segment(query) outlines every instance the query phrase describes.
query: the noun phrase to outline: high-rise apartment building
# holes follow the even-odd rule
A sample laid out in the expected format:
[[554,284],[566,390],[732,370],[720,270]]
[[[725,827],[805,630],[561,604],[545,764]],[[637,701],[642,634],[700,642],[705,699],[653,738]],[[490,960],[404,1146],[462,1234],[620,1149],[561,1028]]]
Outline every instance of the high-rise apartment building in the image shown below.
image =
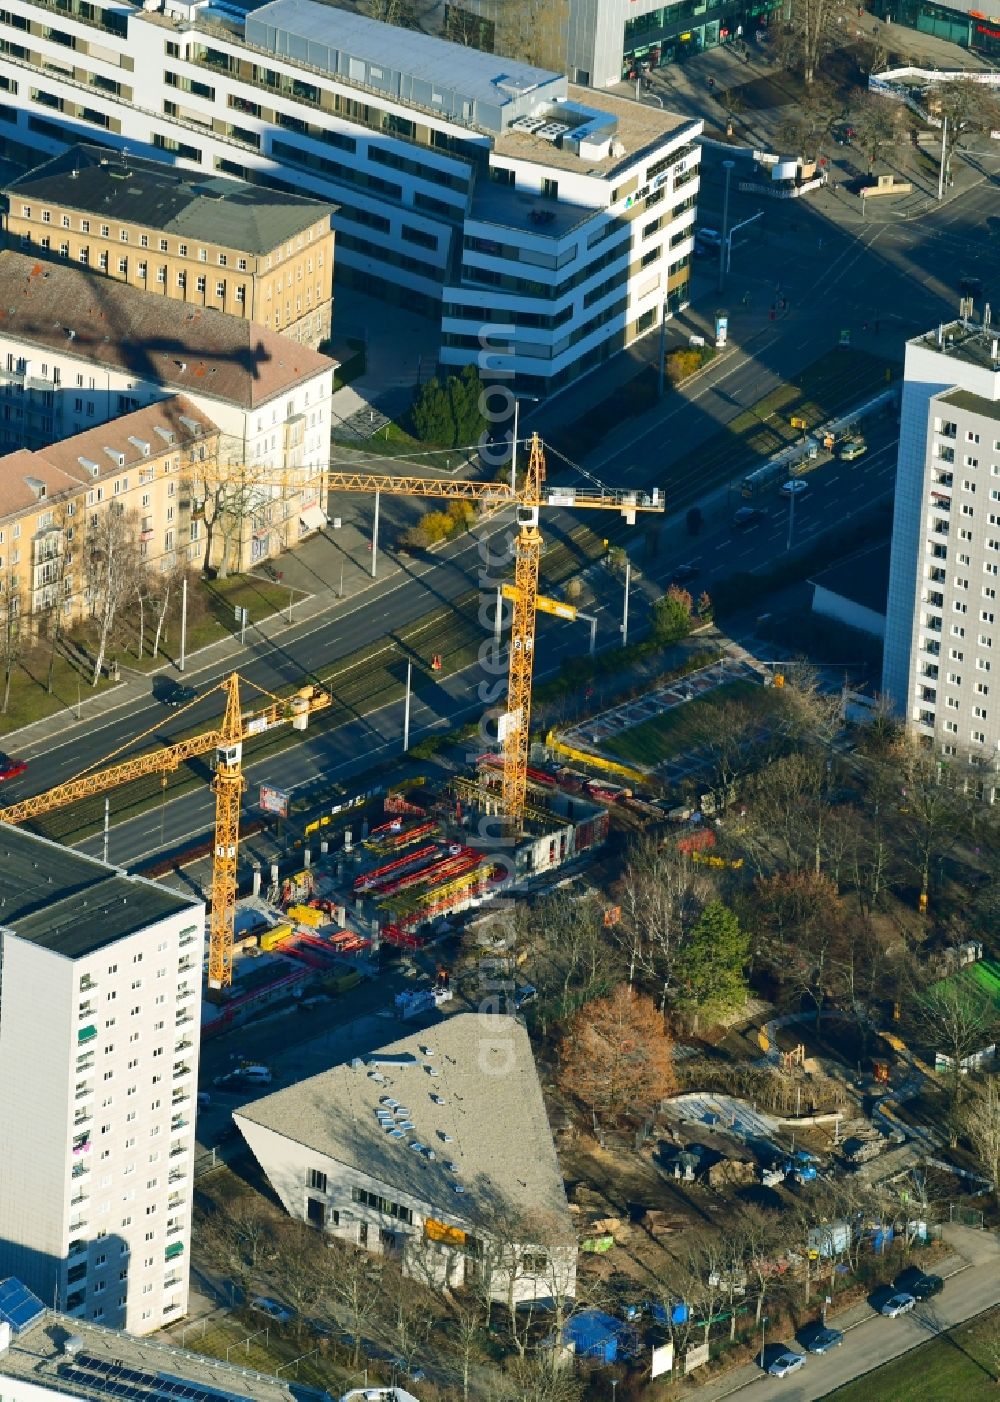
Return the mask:
[[[441,320],[443,363],[478,363],[488,340],[490,371],[538,394],[556,389],[653,328],[688,300],[702,123],[646,104],[570,85],[564,75],[379,22],[312,0],[274,0],[243,16],[233,7],[162,0],[162,7],[96,0],[10,0],[0,14],[0,151],[23,162],[60,150],[85,136],[210,177],[220,173],[335,204],[336,278]],[[49,238],[72,247],[71,230]]]
[[204,904],[5,824],[0,830],[0,1275],[15,1274],[44,1300],[81,1319],[148,1334],[187,1311],[204,916]]
[[[1000,338],[989,325],[964,319],[910,340],[906,349],[882,686],[911,731],[946,755],[968,759],[995,777],[1000,745]],[[991,798],[997,781],[984,776],[983,785]]]

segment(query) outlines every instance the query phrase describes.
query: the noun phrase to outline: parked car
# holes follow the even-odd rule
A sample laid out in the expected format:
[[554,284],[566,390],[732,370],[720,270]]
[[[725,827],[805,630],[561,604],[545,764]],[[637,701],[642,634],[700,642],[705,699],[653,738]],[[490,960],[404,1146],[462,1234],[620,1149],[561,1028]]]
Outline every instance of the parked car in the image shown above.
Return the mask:
[[916,1301],[913,1295],[908,1292],[902,1291],[891,1295],[881,1307],[880,1312],[884,1317],[895,1318],[913,1310]]
[[926,1273],[914,1266],[903,1271],[894,1281],[894,1288],[898,1291],[910,1294],[917,1300],[924,1300],[940,1293],[944,1287],[944,1280],[940,1275]]
[[837,455],[841,461],[850,462],[868,452],[868,446],[865,440],[859,436],[846,439],[840,446]]
[[174,682],[164,688],[160,698],[164,703],[172,708],[180,707],[196,699],[197,695],[196,689],[187,683]]
[[843,1344],[844,1334],[839,1330],[822,1325],[818,1325],[813,1331],[805,1334],[803,1340],[805,1346],[810,1353],[821,1355]]
[[759,508],[746,506],[740,508],[734,513],[732,525],[736,528],[742,530],[758,524],[766,519],[766,512]]
[[806,1360],[804,1355],[794,1350],[786,1349],[770,1362],[767,1369],[769,1375],[781,1378],[796,1372],[804,1366]]
[[26,772],[28,766],[26,762],[18,760],[3,752],[0,752],[0,781],[6,781],[17,777]]
[[293,1310],[268,1297],[259,1296],[252,1299],[249,1308],[253,1311],[263,1315],[277,1323],[285,1324],[290,1322],[293,1318]]
[[722,236],[719,231],[709,227],[701,227],[695,230],[695,247],[700,252],[717,251],[722,243]]
[[786,481],[779,490],[781,494],[789,497],[801,495],[808,490],[809,484],[803,479],[797,478]]

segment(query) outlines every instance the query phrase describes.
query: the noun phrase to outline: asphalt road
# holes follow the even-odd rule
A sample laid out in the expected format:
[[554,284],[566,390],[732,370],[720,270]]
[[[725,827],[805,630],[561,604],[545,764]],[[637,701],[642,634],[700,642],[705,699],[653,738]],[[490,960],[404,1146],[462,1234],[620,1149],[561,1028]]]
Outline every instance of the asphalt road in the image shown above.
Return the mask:
[[[977,1315],[1000,1302],[1000,1248],[994,1233],[974,1233],[969,1229],[945,1228],[948,1242],[958,1241],[971,1264],[948,1277],[942,1295],[918,1305],[911,1314],[892,1320],[883,1318],[862,1305],[846,1319],[831,1316],[830,1324],[846,1330],[844,1344],[826,1355],[809,1357],[803,1370],[785,1379],[770,1378],[755,1365],[739,1369],[696,1392],[708,1402],[731,1396],[752,1398],[754,1402],[770,1402],[771,1398],[789,1402],[814,1402],[854,1379],[864,1375],[926,1341],[930,1337]],[[878,1397],[877,1384],[873,1378],[871,1396]],[[769,1356],[772,1343],[793,1341],[767,1340]],[[855,1312],[860,1317],[852,1323]]]
[[[646,417],[641,428],[615,434],[585,465],[615,483],[649,479],[657,466],[680,458],[789,375],[827,350],[847,325],[856,341],[882,353],[901,355],[904,337],[956,311],[958,271],[995,267],[995,189],[987,182],[918,221],[843,225],[825,217],[822,204],[774,202],[735,248],[728,290],[733,350],[686,391],[665,396],[662,412]],[[349,601],[320,620],[287,629],[276,647],[257,639],[251,630],[240,672],[266,690],[312,675],[336,680],[337,662],[358,648],[379,643],[390,648],[394,632],[476,585],[480,561],[477,544],[468,538],[450,544],[434,562],[407,563],[404,573],[386,577],[353,606]],[[192,724],[211,722],[219,712],[213,697],[179,719],[151,697],[149,703],[67,731],[61,741],[28,745],[29,772],[3,789],[10,800],[51,787],[151,730],[165,741]],[[683,521],[669,520],[662,533],[659,558],[642,566],[650,579],[668,580],[676,563],[691,561],[700,565],[699,589],[733,568],[749,568],[775,557],[787,538],[786,505],[770,504],[767,524],[736,538],[728,531],[727,520],[713,521],[696,541],[685,539]],[[858,464],[824,468],[809,477],[809,491],[796,502],[795,539],[800,545],[859,510],[892,487],[891,443],[878,441]],[[281,764],[293,784],[330,765],[343,773],[387,752],[402,728],[398,712],[389,707],[302,748],[299,758]],[[458,675],[414,706],[412,738],[470,707],[470,677]],[[166,842],[202,827],[211,809],[206,794],[168,805],[162,823]],[[159,844],[159,820],[151,815],[135,822],[116,855],[123,861]],[[700,222],[720,224],[718,166],[707,156]],[[586,646],[585,630],[550,632],[556,643],[538,650],[548,660]],[[696,270],[695,297],[703,307],[712,305],[714,268],[701,263]],[[761,207],[761,201],[732,191],[730,210],[733,224]],[[232,663],[189,674],[199,690],[212,685],[232,667]],[[787,313],[771,323],[765,309],[779,285],[789,304]],[[598,644],[611,641],[618,621],[606,604]],[[569,528],[571,516],[551,512],[545,526],[549,537]],[[275,778],[273,758],[250,779]],[[558,410],[558,403],[539,411],[539,426]],[[742,309],[743,292],[750,292],[750,308]]]

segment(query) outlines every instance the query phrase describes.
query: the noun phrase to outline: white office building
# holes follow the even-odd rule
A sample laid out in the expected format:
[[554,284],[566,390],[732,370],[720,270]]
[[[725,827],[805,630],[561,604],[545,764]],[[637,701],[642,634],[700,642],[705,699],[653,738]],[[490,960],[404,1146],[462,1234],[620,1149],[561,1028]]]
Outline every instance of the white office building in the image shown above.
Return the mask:
[[969,759],[984,769],[983,788],[995,797],[1000,735],[1000,340],[989,325],[962,319],[909,341],[906,348],[882,685],[911,731],[946,755]]
[[187,1311],[204,919],[203,904],[6,824],[0,827],[0,1127],[0,1276],[11,1274],[74,1319],[96,1321],[146,1335]]
[[241,18],[233,8],[161,0],[162,9],[102,0],[61,0],[57,13],[43,0],[10,0],[0,17],[0,150],[25,161],[80,140],[97,140],[211,175],[218,173],[325,198],[336,205],[336,277],[441,319],[444,363],[475,363],[493,324],[512,326],[491,343],[491,370],[539,393],[557,387],[629,343],[687,301],[702,122],[569,84],[565,76],[372,20],[311,0],[275,0]]

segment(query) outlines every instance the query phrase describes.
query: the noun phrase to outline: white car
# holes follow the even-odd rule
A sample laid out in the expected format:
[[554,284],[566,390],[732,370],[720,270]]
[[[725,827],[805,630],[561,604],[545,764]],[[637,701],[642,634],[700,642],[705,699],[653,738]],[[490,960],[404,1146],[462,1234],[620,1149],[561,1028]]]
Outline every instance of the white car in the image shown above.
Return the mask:
[[806,1360],[804,1355],[794,1350],[789,1349],[784,1351],[769,1364],[767,1370],[769,1375],[777,1377],[784,1377],[797,1371],[803,1367]]
[[806,492],[809,488],[809,484],[803,479],[797,478],[786,481],[780,488],[780,493],[786,496],[796,496]]
[[275,1322],[285,1324],[290,1322],[293,1317],[293,1310],[268,1297],[255,1297],[251,1300],[249,1308],[253,1311],[264,1315]]
[[916,1301],[914,1296],[906,1292],[900,1292],[891,1296],[882,1306],[880,1312],[884,1317],[893,1318],[898,1317],[914,1309]]

